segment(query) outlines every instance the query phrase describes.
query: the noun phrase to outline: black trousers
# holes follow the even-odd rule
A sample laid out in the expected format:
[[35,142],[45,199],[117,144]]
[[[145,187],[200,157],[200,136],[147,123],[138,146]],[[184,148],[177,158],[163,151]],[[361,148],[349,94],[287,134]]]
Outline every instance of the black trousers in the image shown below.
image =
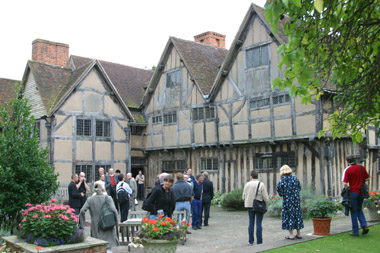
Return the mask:
[[144,184],[137,184],[138,188],[138,192],[137,197],[138,199],[143,200],[144,198]]
[[119,207],[118,202],[116,198],[116,186],[112,187],[112,185],[110,189],[110,194],[114,202],[114,204],[117,210],[119,211]]
[[129,205],[129,201],[125,202],[127,203],[121,204],[120,205],[120,215],[121,217],[120,222],[123,222],[127,220],[128,219]]
[[202,205],[202,212],[201,219],[200,223],[202,224],[202,216],[204,217],[204,223],[203,223],[204,225],[208,225],[209,216],[210,212],[211,201],[209,202],[203,202]]

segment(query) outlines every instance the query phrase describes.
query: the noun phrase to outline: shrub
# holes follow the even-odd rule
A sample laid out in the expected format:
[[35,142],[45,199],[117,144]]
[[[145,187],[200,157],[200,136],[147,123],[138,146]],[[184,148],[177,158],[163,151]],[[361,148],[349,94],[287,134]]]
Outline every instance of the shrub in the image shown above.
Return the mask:
[[[44,203],[34,206],[28,203],[27,202],[26,208],[22,213],[22,220],[19,226],[20,235],[28,242],[30,242],[40,246],[50,246],[68,244],[83,241],[83,230],[81,231],[77,230],[78,218],[75,214],[75,210],[66,205],[57,205],[53,203],[46,205]],[[57,200],[51,199],[52,202]]]
[[246,209],[244,207],[244,202],[242,198],[243,190],[241,187],[240,189],[236,189],[225,195],[222,199],[221,204],[222,208],[227,209],[242,210]]
[[330,199],[326,198],[322,196],[323,197],[321,197],[317,199],[311,199],[308,207],[309,211],[311,217],[318,218],[324,218],[329,217],[333,215],[335,211],[335,207],[333,201]]
[[5,103],[0,109],[0,150],[0,221],[1,227],[6,226],[14,230],[21,219],[20,214],[26,203],[39,203],[47,201],[58,187],[57,176],[54,172],[54,168],[49,165],[48,160],[48,149],[40,149],[38,133],[35,129],[35,121],[31,113],[31,108],[27,104],[27,100],[19,95],[19,88],[17,88],[15,98],[9,104]]
[[219,192],[215,192],[214,196],[211,202],[211,205],[215,206],[219,206],[220,208],[221,204],[222,201],[224,197],[225,195],[226,197],[226,193],[222,194],[222,193],[218,191]]
[[282,204],[283,198],[278,195],[272,195],[274,196],[270,196],[269,200],[268,215],[274,217],[281,217],[282,209]]

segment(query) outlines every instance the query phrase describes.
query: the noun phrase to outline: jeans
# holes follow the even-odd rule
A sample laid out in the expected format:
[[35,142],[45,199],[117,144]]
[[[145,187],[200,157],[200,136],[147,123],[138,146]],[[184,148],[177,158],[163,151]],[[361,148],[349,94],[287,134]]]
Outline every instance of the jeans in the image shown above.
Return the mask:
[[145,199],[144,198],[144,184],[137,184],[138,188],[138,193],[137,198],[141,200]]
[[261,244],[263,243],[262,234],[262,226],[263,214],[254,212],[252,208],[248,208],[249,220],[248,235],[249,233],[249,243],[252,244],[254,243],[254,233],[255,217],[257,218],[256,223],[256,230],[257,244]]
[[129,202],[125,202],[127,203],[119,204],[120,206],[120,212],[121,222],[123,222],[127,220],[128,219],[129,207]]
[[367,223],[364,214],[362,210],[363,199],[360,193],[351,192],[351,205],[352,203],[351,213],[352,229],[354,234],[357,235],[359,235],[358,219],[361,227],[367,226]]
[[[204,225],[208,225],[208,222],[210,210],[211,202],[205,202],[207,203],[202,202],[202,212],[204,215]],[[202,217],[200,223],[202,224]]]
[[[186,222],[189,222],[190,208],[191,207],[190,202],[186,201],[184,202],[176,202],[176,211],[179,211],[186,210]],[[182,214],[180,219],[180,215],[178,215],[178,221],[182,221],[184,217],[183,216]]]
[[198,200],[194,199],[191,204],[192,210],[193,210],[192,219],[192,225],[193,227],[197,227],[201,225],[200,222],[201,216],[202,200]]

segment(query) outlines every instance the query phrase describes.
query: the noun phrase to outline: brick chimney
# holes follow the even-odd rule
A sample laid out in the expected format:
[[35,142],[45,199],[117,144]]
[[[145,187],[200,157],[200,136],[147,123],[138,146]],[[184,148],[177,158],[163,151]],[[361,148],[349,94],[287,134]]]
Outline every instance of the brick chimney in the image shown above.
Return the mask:
[[67,65],[69,57],[69,46],[68,44],[58,43],[40,39],[37,39],[32,42],[32,60],[39,61],[54,65],[65,66]]
[[198,42],[214,46],[225,48],[225,37],[227,36],[214,32],[209,31],[195,36],[194,35],[195,42]]

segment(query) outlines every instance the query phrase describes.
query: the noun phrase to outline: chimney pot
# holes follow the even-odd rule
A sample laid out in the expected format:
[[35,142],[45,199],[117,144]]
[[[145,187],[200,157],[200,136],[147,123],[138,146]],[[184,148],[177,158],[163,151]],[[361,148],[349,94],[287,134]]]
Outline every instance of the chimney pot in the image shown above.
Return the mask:
[[32,42],[32,60],[36,61],[40,61],[45,63],[54,65],[58,65],[62,67],[67,65],[69,58],[69,46],[70,45],[61,43],[44,40],[40,39],[37,39]]
[[209,31],[208,32],[202,33],[198,35],[194,36],[195,42],[197,42],[214,46],[219,47],[225,48],[225,38],[226,36],[215,32]]

